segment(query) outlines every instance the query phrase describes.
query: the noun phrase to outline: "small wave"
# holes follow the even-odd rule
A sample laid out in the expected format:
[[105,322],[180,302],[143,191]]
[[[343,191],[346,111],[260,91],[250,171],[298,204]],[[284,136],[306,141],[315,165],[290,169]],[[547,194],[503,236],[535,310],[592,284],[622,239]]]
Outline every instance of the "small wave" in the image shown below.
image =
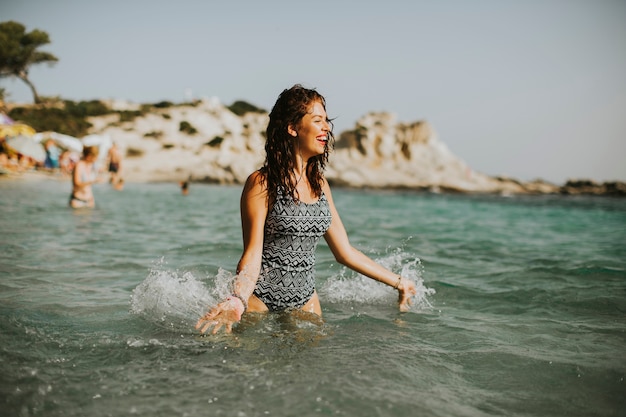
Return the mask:
[[227,271],[220,269],[212,281],[215,285],[211,287],[206,286],[204,282],[190,272],[183,272],[168,270],[165,266],[165,262],[162,258],[150,271],[146,279],[132,291],[130,312],[135,314],[159,326],[178,331],[191,331],[200,316],[206,312],[207,308],[226,296],[233,275]]
[[[397,292],[389,287],[360,274],[354,273],[344,267],[339,273],[329,278],[320,289],[325,299],[333,303],[349,302],[366,303],[396,302]],[[375,261],[390,270],[398,271],[403,277],[413,281],[417,291],[416,295],[412,298],[412,305],[415,310],[433,308],[427,297],[435,294],[435,290],[425,286],[422,278],[423,266],[420,259],[409,254],[399,248]]]

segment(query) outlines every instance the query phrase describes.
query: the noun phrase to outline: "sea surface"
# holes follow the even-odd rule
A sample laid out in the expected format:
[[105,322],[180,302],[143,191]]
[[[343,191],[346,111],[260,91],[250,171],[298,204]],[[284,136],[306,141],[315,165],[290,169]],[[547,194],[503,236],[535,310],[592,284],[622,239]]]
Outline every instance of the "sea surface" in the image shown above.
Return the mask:
[[5,416],[433,416],[626,416],[626,199],[603,197],[547,196],[500,197],[335,189],[333,195],[353,245],[396,272],[414,280],[419,290],[410,313],[398,313],[394,290],[347,270],[335,261],[323,240],[317,250],[317,283],[324,314],[322,323],[302,314],[248,315],[231,335],[201,336],[193,327],[199,316],[227,292],[242,249],[239,210],[240,187],[191,184],[189,196],[182,196],[178,184],[129,184],[119,192],[102,183],[94,187],[98,208],[74,211],[68,208],[70,180],[0,180],[0,415]]

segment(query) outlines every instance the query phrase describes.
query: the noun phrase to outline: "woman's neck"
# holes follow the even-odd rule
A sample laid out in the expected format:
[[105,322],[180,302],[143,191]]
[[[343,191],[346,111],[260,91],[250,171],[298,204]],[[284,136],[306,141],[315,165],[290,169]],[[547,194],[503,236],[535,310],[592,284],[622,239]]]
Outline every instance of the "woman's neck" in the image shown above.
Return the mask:
[[305,172],[308,164],[308,160],[305,160],[302,156],[302,154],[298,154],[295,159],[294,168],[294,174],[297,182],[299,182],[304,175],[305,177]]

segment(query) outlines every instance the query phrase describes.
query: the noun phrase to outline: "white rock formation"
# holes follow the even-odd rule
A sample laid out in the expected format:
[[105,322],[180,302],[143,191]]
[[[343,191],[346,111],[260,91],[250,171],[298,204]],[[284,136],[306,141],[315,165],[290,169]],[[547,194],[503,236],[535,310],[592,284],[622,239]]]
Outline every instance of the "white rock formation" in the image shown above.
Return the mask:
[[[189,177],[195,181],[222,183],[243,183],[249,174],[262,165],[264,157],[265,130],[268,120],[267,113],[248,113],[238,117],[216,99],[204,99],[192,105],[177,105],[165,108],[152,108],[150,112],[125,122],[116,114],[91,118],[92,133],[109,135],[126,156],[123,166],[123,175],[127,181],[180,181]],[[514,180],[494,178],[474,171],[452,153],[444,143],[440,141],[430,124],[424,121],[407,124],[398,123],[394,115],[387,113],[371,113],[358,120],[354,129],[338,134],[335,150],[331,154],[326,176],[332,183],[351,187],[428,189],[435,191],[520,193],[529,191],[524,184]],[[119,108],[136,109],[132,104],[116,103]],[[184,122],[197,132],[180,129]]]
[[[90,119],[93,132],[110,135],[126,156],[123,166],[126,181],[177,181],[191,177],[196,180],[223,183],[242,183],[254,169],[261,166],[264,156],[264,130],[267,123],[267,114],[248,113],[241,117],[234,114],[215,99],[199,101],[196,105],[176,106],[156,110],[127,122],[118,122],[118,115],[109,115]],[[181,131],[181,122],[187,122],[197,133]]]
[[342,133],[338,139],[327,175],[328,178],[338,183],[356,187],[396,188],[400,187],[425,189],[492,192],[501,191],[519,192],[518,187],[513,184],[504,185],[501,181],[474,171],[463,161],[454,155],[444,143],[440,141],[431,125],[424,120],[410,124],[401,124],[397,122],[395,115],[387,113],[370,113],[357,121],[355,129]]

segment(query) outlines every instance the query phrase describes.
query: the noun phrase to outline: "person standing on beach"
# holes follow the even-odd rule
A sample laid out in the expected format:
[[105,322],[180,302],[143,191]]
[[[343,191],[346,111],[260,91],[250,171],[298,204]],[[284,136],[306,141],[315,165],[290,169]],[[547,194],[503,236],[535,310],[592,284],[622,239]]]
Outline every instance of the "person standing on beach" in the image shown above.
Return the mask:
[[94,164],[97,158],[99,151],[98,146],[85,146],[83,149],[83,158],[77,162],[72,174],[72,183],[73,187],[69,202],[70,207],[75,208],[91,208],[95,207],[95,201],[92,189],[92,184],[99,182],[96,170]]
[[54,170],[60,168],[59,159],[61,151],[52,140],[47,140],[45,143],[45,147],[46,157],[44,163],[45,168]]
[[244,248],[233,284],[233,293],[210,310],[197,321],[196,328],[204,333],[210,330],[215,335],[222,327],[229,334],[244,312],[284,311],[290,309],[302,310],[321,317],[322,311],[315,285],[315,250],[320,237],[324,237],[337,261],[359,273],[398,290],[400,311],[408,311],[416,289],[412,281],[385,268],[352,246],[334,204],[329,185],[323,174],[334,139],[331,122],[327,116],[325,98],[315,90],[295,85],[280,94],[270,114],[266,134],[266,158],[263,166],[248,177],[241,196],[241,217]]
[[123,182],[121,178],[122,160],[122,156],[115,142],[113,142],[108,152],[108,161],[109,159],[108,169],[110,176],[109,182],[113,185],[114,188],[121,190]]

